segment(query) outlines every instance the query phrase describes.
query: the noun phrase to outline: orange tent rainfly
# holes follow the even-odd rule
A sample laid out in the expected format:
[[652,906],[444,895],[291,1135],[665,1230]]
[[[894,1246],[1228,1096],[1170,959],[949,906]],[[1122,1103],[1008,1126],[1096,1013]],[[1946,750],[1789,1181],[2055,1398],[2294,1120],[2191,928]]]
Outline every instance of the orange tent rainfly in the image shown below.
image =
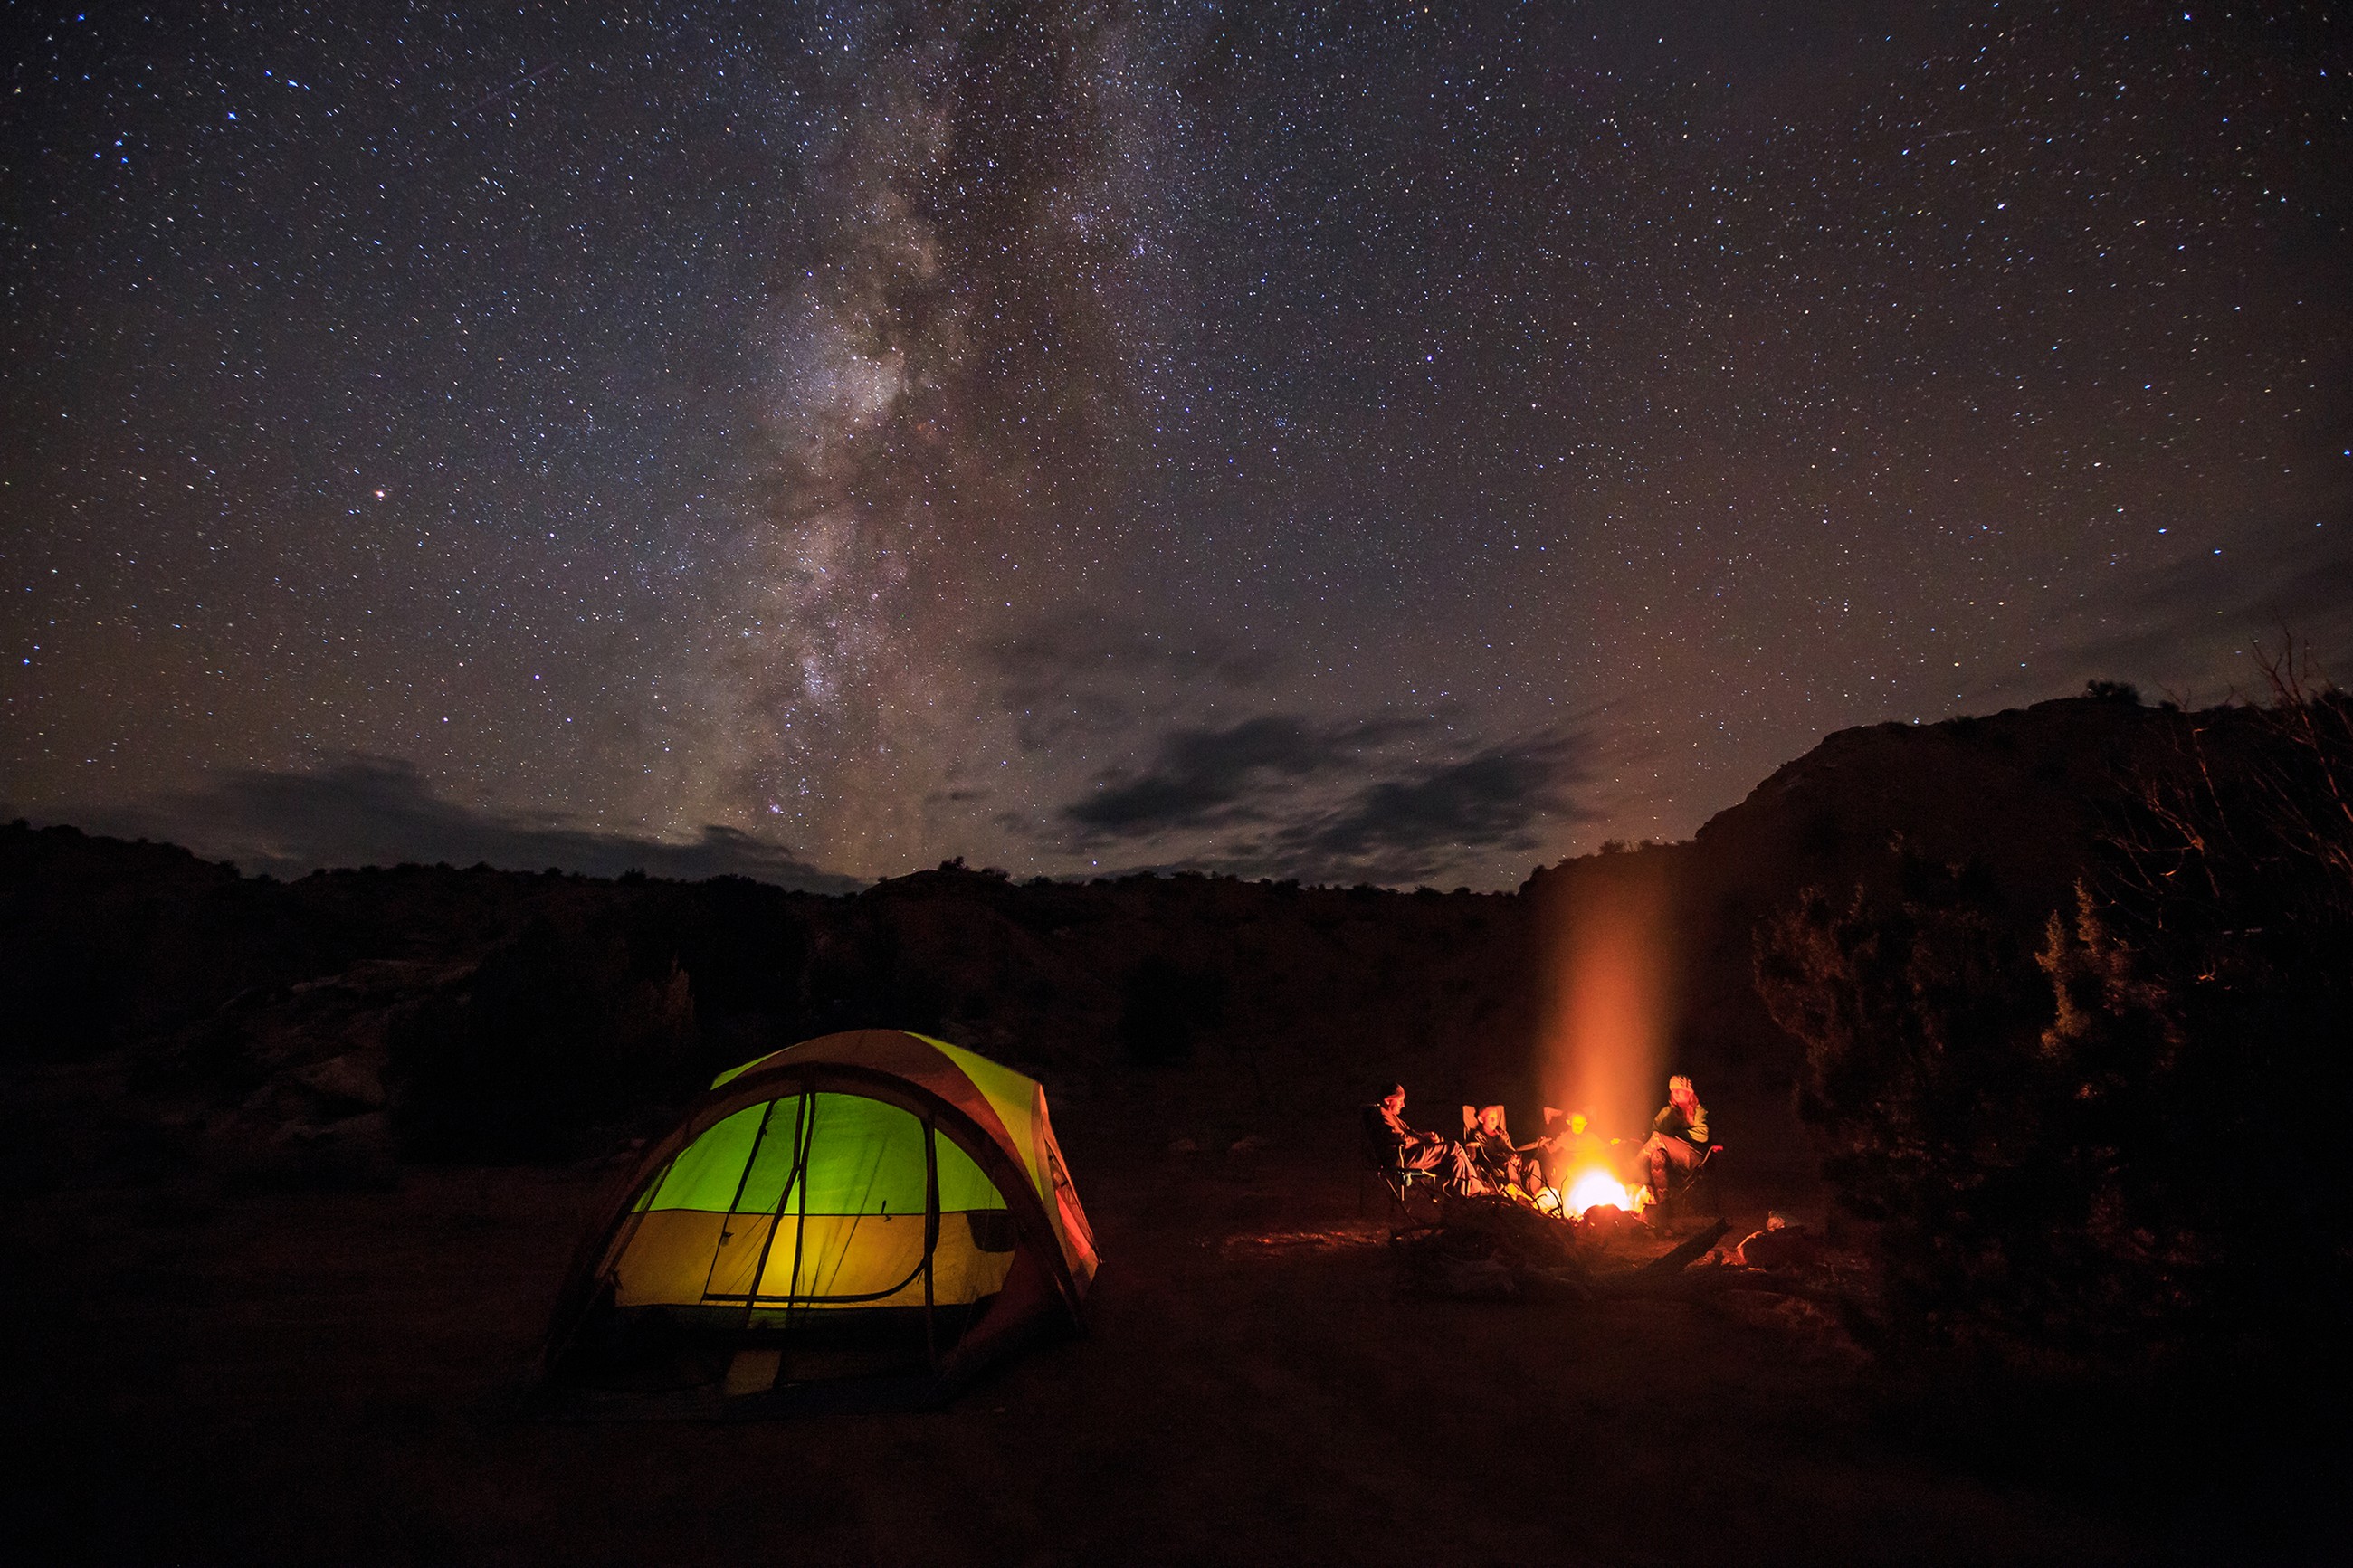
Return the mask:
[[546,1394],[573,1414],[750,1415],[809,1403],[931,1402],[946,1396],[982,1366],[1042,1332],[1080,1324],[1098,1260],[1090,1229],[1050,1125],[1043,1089],[1032,1079],[956,1046],[907,1032],[871,1029],[828,1036],[775,1052],[721,1075],[672,1133],[648,1148],[586,1238],[559,1303],[548,1344]]

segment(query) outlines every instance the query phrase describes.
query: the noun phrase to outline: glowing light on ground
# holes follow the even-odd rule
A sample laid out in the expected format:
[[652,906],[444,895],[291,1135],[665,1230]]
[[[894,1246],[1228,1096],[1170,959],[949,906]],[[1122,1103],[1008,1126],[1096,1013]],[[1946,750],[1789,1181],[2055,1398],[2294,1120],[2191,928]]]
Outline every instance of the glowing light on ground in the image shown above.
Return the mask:
[[1585,1171],[1577,1175],[1567,1190],[1567,1210],[1571,1214],[1581,1215],[1595,1205],[1615,1206],[1631,1212],[1636,1208],[1636,1199],[1631,1192],[1607,1172],[1597,1168]]

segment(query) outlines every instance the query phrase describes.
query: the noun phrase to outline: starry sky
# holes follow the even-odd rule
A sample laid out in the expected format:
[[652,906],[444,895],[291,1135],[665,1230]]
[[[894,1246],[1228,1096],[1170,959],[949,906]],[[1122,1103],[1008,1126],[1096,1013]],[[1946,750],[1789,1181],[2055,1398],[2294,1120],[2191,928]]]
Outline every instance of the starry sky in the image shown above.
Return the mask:
[[1498,887],[1608,839],[1683,836],[1831,731],[2065,696],[2097,676],[2207,701],[2250,684],[2249,643],[2291,629],[2325,665],[2353,673],[2352,27],[2327,7],[1992,4],[908,4],[766,6],[9,8],[0,380],[0,811],[184,841],[256,868],[417,858],[848,884],[962,856],[1027,878],[1182,867],[1316,880]]

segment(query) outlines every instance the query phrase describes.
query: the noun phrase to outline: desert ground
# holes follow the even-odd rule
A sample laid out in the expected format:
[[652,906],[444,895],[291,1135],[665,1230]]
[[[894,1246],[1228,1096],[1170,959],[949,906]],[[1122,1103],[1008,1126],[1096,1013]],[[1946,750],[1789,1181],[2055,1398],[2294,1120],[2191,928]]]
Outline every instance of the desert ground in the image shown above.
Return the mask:
[[[1146,1099],[1066,1109],[1057,1118],[1105,1257],[1090,1334],[1029,1353],[934,1413],[807,1416],[759,1424],[543,1424],[514,1415],[552,1298],[609,1162],[550,1168],[408,1167],[379,1190],[240,1191],[194,1174],[20,1196],[7,1210],[9,1338],[17,1352],[21,1561],[119,1563],[703,1563],[1640,1564],[2117,1563],[2327,1560],[2313,1523],[2342,1457],[2217,1441],[2212,1451],[2120,1455],[2068,1440],[2065,1422],[1967,1410],[1898,1389],[1816,1308],[1760,1291],[1576,1304],[1435,1299],[1400,1293],[1383,1195],[1358,1179],[1351,1112],[1255,1150],[1169,1150],[1164,1103]],[[1751,1175],[1725,1187],[1736,1237],[1774,1205],[1819,1221],[1822,1196],[1800,1179]]]

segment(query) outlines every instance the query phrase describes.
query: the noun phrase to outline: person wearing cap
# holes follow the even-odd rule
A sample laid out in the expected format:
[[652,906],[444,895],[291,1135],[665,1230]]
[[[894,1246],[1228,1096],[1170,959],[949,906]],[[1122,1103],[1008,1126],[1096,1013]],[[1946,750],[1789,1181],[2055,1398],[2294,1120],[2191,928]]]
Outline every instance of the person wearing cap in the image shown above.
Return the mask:
[[1402,1084],[1392,1084],[1377,1101],[1365,1108],[1364,1121],[1367,1144],[1387,1167],[1398,1171],[1431,1171],[1450,1190],[1460,1193],[1478,1190],[1480,1184],[1463,1145],[1439,1133],[1414,1130],[1403,1118],[1407,1091]]

